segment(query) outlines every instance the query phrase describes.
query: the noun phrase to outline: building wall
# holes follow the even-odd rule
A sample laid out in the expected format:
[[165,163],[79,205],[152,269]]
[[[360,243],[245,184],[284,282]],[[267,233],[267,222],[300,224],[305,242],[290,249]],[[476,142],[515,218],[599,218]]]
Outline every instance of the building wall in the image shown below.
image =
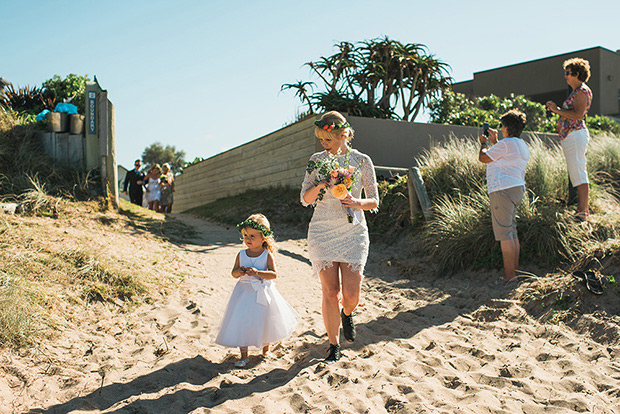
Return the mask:
[[589,113],[594,114],[616,115],[620,113],[619,104],[620,76],[620,54],[600,47],[596,47],[569,53],[475,73],[473,80],[455,83],[453,87],[453,91],[475,96],[484,96],[492,94],[500,96],[507,96],[511,93],[522,95],[541,103],[550,99],[559,104],[567,97],[568,89],[563,76],[562,63],[569,58],[578,57],[586,59],[590,62],[592,75],[588,83],[593,92],[593,100]]
[[[176,176],[175,211],[182,211],[208,203],[223,197],[232,196],[252,189],[279,186],[299,188],[303,179],[308,160],[312,154],[323,149],[314,135],[314,118],[297,123],[217,155],[185,169],[182,175]],[[371,156],[375,166],[408,168],[415,165],[415,157],[435,144],[454,139],[476,140],[482,128],[433,124],[415,123],[356,117],[347,117],[355,131],[353,147]],[[554,134],[538,134],[543,140],[550,141],[558,136]],[[526,141],[532,134],[524,133]]]
[[620,117],[620,53],[615,53],[606,49],[602,49],[601,54],[601,63],[599,76],[601,80],[599,94],[600,94],[601,108],[603,108],[603,113],[617,117]]

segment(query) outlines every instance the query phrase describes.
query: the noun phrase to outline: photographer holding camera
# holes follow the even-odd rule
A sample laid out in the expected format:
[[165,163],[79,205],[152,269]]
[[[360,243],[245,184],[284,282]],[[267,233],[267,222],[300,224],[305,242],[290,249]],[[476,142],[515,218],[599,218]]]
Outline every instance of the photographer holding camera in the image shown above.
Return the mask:
[[[479,160],[487,165],[486,173],[493,229],[496,240],[500,242],[504,266],[504,275],[503,282],[509,282],[517,279],[516,271],[518,267],[520,247],[516,226],[516,211],[523,198],[525,190],[525,175],[527,163],[529,159],[529,149],[525,143],[520,137],[526,122],[526,117],[524,113],[513,109],[502,115],[500,119],[500,129],[504,138],[498,141],[498,130],[489,128],[487,123],[484,127],[484,133],[479,138],[481,145],[479,153]],[[494,146],[487,149],[489,139]]]

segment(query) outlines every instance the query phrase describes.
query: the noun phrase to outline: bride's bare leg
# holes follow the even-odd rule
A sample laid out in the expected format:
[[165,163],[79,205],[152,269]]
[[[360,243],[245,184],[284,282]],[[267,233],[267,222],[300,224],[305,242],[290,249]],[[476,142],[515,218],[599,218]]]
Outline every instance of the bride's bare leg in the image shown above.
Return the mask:
[[340,315],[339,299],[340,285],[338,269],[337,264],[329,268],[323,270],[319,274],[321,280],[322,294],[322,314],[325,326],[330,344],[339,345]]
[[362,274],[359,272],[351,270],[347,263],[340,263],[340,271],[342,275],[342,302],[343,310],[346,315],[350,315],[354,310],[360,301]]

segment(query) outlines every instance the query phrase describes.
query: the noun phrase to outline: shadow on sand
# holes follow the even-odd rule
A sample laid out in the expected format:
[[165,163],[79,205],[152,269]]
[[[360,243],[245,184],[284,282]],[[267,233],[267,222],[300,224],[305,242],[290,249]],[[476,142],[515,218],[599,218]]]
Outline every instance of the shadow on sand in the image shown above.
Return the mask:
[[[288,369],[277,368],[253,378],[249,382],[235,383],[222,379],[218,385],[206,386],[199,389],[190,389],[176,386],[185,383],[192,384],[196,388],[215,379],[220,375],[235,369],[232,362],[213,363],[199,356],[172,363],[158,370],[139,377],[127,383],[116,383],[105,386],[82,397],[74,398],[64,403],[45,408],[31,409],[30,413],[44,413],[57,414],[78,411],[108,410],[115,405],[123,401],[128,402],[109,413],[159,413],[190,412],[198,408],[213,408],[227,401],[241,399],[255,393],[264,393],[287,384],[303,370],[319,361],[311,355],[307,355]],[[154,394],[169,388],[164,395],[150,399],[137,398],[143,394]],[[259,362],[253,359],[249,368]]]

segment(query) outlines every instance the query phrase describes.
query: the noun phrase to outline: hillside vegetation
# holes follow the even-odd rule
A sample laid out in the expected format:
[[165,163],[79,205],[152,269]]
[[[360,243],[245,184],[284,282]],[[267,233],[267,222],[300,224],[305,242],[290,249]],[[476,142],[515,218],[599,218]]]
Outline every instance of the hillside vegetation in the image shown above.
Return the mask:
[[[178,275],[159,269],[158,263],[172,260],[164,243],[154,251],[140,251],[142,242],[191,237],[193,230],[172,219],[123,202],[119,212],[108,210],[108,201],[97,195],[96,181],[88,174],[52,161],[43,154],[36,139],[36,127],[15,115],[0,108],[0,202],[18,202],[22,208],[19,215],[0,214],[0,344],[16,348],[31,344],[43,337],[54,334],[57,326],[80,318],[75,308],[95,301],[108,303],[122,310],[128,310],[136,303],[148,301]],[[151,260],[149,254],[157,254],[157,260]]]

